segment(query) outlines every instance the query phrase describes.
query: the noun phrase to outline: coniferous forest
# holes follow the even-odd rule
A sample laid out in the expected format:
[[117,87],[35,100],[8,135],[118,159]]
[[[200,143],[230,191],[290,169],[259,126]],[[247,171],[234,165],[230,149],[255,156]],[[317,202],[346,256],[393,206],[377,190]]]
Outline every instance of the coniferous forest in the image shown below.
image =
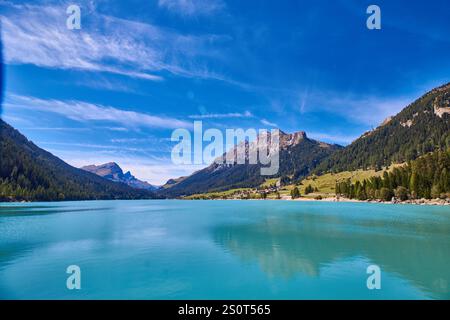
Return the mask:
[[352,199],[365,200],[377,200],[390,201],[394,198],[400,201],[404,201],[410,199],[426,199],[447,198],[450,191],[450,150],[446,151],[438,151],[431,153],[409,162],[403,166],[397,167],[389,172],[385,171],[382,177],[374,177],[353,183],[348,180],[336,183],[336,194],[342,196]]

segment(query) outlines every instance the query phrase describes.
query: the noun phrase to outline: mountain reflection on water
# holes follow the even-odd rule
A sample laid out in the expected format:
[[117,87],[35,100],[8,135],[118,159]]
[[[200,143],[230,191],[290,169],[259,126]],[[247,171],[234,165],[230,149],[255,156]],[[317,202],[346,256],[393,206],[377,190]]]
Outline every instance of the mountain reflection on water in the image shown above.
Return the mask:
[[450,278],[450,244],[449,240],[450,224],[430,221],[415,221],[371,219],[356,219],[346,216],[306,214],[306,213],[278,217],[272,216],[254,224],[231,224],[214,229],[214,240],[221,246],[244,261],[256,261],[264,272],[272,276],[279,276],[288,279],[300,274],[312,277],[321,277],[321,269],[347,259],[357,259],[379,265],[382,271],[396,274],[438,298],[450,298],[449,290]]

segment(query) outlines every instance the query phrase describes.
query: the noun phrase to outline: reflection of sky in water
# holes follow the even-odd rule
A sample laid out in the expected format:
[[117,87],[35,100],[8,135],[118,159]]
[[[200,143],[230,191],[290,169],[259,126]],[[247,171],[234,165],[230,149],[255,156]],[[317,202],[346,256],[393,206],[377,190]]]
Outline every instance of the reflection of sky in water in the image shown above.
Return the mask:
[[[100,201],[96,202],[73,202],[49,204],[6,204],[0,206],[0,298],[136,298],[141,299],[226,298],[249,299],[356,298],[369,299],[388,298],[449,298],[450,232],[450,211],[448,207],[401,206],[343,203],[296,203],[280,201],[250,202],[221,201],[209,202],[167,201]],[[82,270],[82,290],[77,292],[65,290],[65,268],[71,264],[78,264]],[[382,270],[382,291],[369,291],[366,287],[366,267],[371,264],[378,264]]]

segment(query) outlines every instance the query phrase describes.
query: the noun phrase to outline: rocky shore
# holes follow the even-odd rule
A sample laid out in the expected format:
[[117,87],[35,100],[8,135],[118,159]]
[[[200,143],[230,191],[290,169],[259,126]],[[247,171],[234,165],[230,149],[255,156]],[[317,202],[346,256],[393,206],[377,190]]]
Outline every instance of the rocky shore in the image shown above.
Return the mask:
[[391,201],[373,200],[361,200],[351,199],[340,197],[332,197],[324,198],[320,200],[313,198],[300,198],[293,200],[289,197],[286,197],[281,200],[298,201],[312,201],[335,202],[354,202],[369,203],[392,204],[400,204],[423,205],[435,205],[450,206],[450,198],[446,199],[417,199],[411,200],[401,201],[397,199],[392,199]]

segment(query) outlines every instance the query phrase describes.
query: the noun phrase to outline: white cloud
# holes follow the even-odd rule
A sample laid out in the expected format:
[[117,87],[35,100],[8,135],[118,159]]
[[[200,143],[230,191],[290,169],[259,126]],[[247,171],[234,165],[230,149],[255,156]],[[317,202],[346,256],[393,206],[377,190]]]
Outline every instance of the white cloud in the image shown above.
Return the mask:
[[279,126],[275,123],[269,121],[265,119],[261,119],[261,123],[266,126],[277,127]]
[[61,142],[39,141],[38,144],[48,146],[48,145],[53,146],[62,146],[80,149],[80,148],[87,149],[103,150],[114,151],[137,152],[154,151],[141,148],[136,148],[120,146],[121,147],[110,145],[97,144],[87,143],[83,143]]
[[225,3],[221,0],[159,0],[158,2],[159,6],[173,12],[183,16],[201,16],[210,15],[215,13],[221,10],[225,7]]
[[314,132],[307,132],[307,134],[310,138],[324,142],[331,143],[335,143],[343,145],[345,145],[349,144],[359,137],[360,136],[350,136],[339,134],[328,133]]
[[81,87],[85,87],[91,89],[111,91],[129,93],[137,94],[142,95],[142,93],[135,89],[130,85],[119,80],[113,80],[106,76],[102,76],[97,74],[93,77],[86,77],[79,80],[74,81],[70,79],[71,81],[70,83]]
[[81,131],[89,131],[92,129],[88,128],[84,128],[66,127],[24,127],[23,130],[38,131],[76,131],[74,132]]
[[194,115],[190,115],[189,118],[194,119],[217,119],[236,118],[252,118],[253,114],[249,111],[245,111],[244,113],[234,113],[214,114],[210,114]]
[[110,141],[113,143],[118,143],[123,144],[121,143],[127,144],[147,142],[150,142],[155,143],[160,141],[157,138],[153,137],[149,137],[147,138],[119,138],[111,139]]
[[381,98],[373,96],[363,97],[339,97],[337,96],[323,103],[328,103],[327,111],[329,111],[340,114],[350,119],[358,121],[360,123],[373,126],[378,126],[382,121],[388,117],[396,114],[412,102],[414,99],[401,97],[389,98]]
[[324,112],[330,114],[335,114],[363,125],[377,126],[385,119],[389,116],[396,114],[412,102],[419,94],[415,94],[411,97],[406,96],[388,97],[384,97],[373,95],[365,95],[352,93],[325,91],[306,91],[302,93],[297,93],[290,102],[295,110],[303,114],[313,112]]
[[155,81],[163,80],[161,72],[168,72],[179,76],[217,79],[224,80],[220,76],[209,71],[207,63],[203,58],[220,56],[220,51],[212,49],[213,44],[222,37],[215,35],[205,35],[199,36],[179,34],[171,30],[161,28],[154,25],[97,14],[93,11],[89,12],[82,11],[82,30],[68,30],[65,25],[66,14],[64,6],[15,5],[8,3],[0,4],[5,61],[10,64],[32,64],[40,67],[114,73],[121,75]]
[[6,98],[4,105],[5,109],[15,109],[19,108],[24,109],[54,113],[65,117],[69,119],[82,122],[97,121],[103,121],[116,123],[126,128],[137,128],[141,127],[152,128],[167,128],[171,129],[182,128],[189,128],[193,125],[191,123],[173,118],[157,116],[139,112],[124,110],[109,106],[105,106],[79,101],[46,100],[33,97],[16,95],[11,95]]

